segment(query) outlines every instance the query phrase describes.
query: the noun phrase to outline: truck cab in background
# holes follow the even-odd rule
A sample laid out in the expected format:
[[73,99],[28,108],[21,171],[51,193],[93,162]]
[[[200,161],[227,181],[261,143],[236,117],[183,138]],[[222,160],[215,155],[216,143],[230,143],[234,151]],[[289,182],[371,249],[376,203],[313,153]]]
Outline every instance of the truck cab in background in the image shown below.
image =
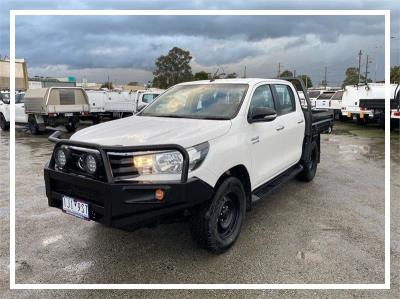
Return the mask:
[[135,107],[135,112],[137,112],[141,110],[154,101],[156,97],[157,97],[165,91],[166,90],[160,89],[147,89],[145,90],[139,90],[136,92]]

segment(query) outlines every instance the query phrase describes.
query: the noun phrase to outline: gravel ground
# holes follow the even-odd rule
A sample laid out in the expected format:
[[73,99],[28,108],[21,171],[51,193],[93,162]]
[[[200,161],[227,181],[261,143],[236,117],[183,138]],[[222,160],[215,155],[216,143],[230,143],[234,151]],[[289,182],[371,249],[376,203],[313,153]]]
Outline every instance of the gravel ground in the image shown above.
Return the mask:
[[[52,145],[47,140],[47,135],[32,137],[22,129],[17,130],[16,153],[16,283],[384,283],[384,131],[373,127],[364,128],[351,124],[338,123],[332,135],[323,135],[321,161],[314,181],[310,183],[290,182],[257,204],[247,216],[240,238],[233,248],[224,255],[216,256],[197,248],[191,239],[187,223],[161,225],[152,229],[142,229],[130,233],[104,227],[93,222],[88,222],[63,214],[59,210],[47,207],[47,200],[44,193],[43,168],[51,153]],[[78,297],[101,296],[105,298],[120,297],[139,297],[144,298],[165,297],[178,298],[191,297],[195,298],[210,297],[227,298],[242,297],[246,294],[254,298],[270,296],[318,298],[351,297],[395,297],[399,292],[400,252],[399,231],[400,153],[400,135],[396,130],[391,137],[392,151],[391,252],[392,290],[360,291],[351,290],[337,291],[298,291],[294,290],[272,291],[91,291],[8,291],[9,208],[8,175],[8,154],[9,134],[0,132],[0,229],[3,241],[0,245],[0,298],[25,297]]]

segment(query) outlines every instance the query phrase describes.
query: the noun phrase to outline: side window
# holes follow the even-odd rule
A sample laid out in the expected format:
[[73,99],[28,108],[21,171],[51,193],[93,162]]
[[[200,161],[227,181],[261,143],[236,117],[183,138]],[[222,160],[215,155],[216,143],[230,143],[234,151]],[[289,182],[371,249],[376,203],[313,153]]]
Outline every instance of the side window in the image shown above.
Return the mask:
[[292,89],[288,85],[280,84],[275,84],[274,87],[276,92],[277,100],[277,104],[279,108],[279,113],[280,115],[287,114],[296,110],[296,106],[295,99]]
[[262,107],[271,108],[275,109],[272,92],[270,86],[268,85],[263,85],[258,87],[257,87],[252,96],[252,98],[250,104],[250,111],[256,107]]

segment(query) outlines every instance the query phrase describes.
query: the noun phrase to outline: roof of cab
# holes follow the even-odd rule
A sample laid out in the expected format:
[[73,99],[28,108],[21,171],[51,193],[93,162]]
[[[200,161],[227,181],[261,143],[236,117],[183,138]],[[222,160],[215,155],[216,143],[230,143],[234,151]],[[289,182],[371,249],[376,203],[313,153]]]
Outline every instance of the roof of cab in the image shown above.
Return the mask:
[[203,84],[252,84],[252,85],[263,82],[274,83],[288,83],[288,81],[279,79],[254,78],[235,78],[233,79],[223,79],[207,80],[203,80],[186,82],[178,84],[179,85],[184,85]]

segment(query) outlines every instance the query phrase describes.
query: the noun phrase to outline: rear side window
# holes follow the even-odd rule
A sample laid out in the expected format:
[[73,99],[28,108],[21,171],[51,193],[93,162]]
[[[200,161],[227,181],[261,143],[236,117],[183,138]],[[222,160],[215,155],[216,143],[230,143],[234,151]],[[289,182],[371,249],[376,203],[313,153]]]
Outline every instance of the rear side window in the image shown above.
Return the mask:
[[279,114],[281,115],[286,114],[292,112],[296,110],[296,107],[294,95],[292,90],[288,85],[280,84],[279,84],[274,85],[274,86],[276,93],[277,99],[276,97],[278,107],[279,109]]
[[257,87],[253,94],[250,105],[250,111],[256,107],[272,108],[275,109],[272,92],[270,86],[268,85],[263,85],[258,87]]

